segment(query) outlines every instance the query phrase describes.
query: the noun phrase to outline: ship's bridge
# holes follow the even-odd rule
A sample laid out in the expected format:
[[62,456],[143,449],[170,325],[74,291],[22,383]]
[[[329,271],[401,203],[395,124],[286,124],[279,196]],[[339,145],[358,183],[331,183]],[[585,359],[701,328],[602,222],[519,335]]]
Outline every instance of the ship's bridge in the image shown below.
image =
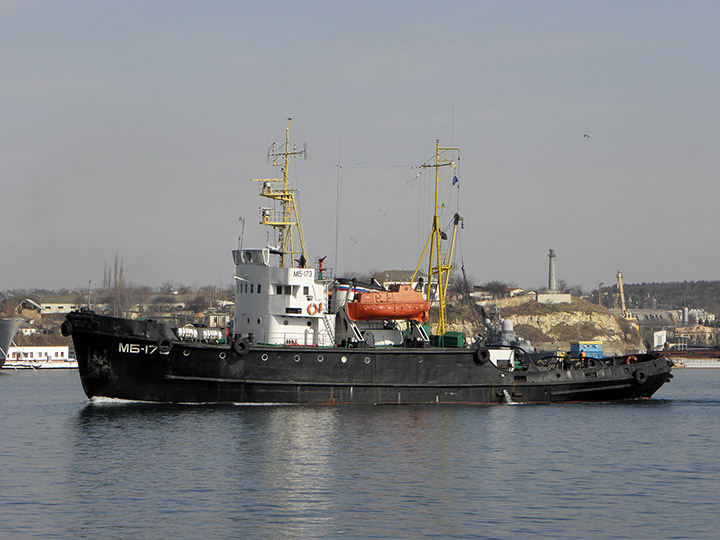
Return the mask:
[[237,249],[232,252],[236,267],[234,335],[246,337],[259,343],[281,345],[328,346],[334,345],[333,332],[335,324],[334,314],[329,311],[328,282],[316,280],[316,269],[306,267],[280,267],[270,264],[270,257],[278,253],[272,248],[256,249]]
[[240,250],[238,249],[232,250],[233,258],[236,265],[245,264],[255,264],[269,266],[270,264],[270,248],[263,248],[261,249],[246,249]]

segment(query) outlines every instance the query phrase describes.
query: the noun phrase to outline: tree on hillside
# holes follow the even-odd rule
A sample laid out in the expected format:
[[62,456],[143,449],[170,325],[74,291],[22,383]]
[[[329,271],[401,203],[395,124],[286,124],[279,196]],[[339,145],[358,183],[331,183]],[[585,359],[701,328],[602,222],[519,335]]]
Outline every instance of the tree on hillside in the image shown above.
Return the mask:
[[166,295],[172,294],[172,293],[174,289],[174,284],[170,281],[165,281],[158,287],[157,292],[161,294]]
[[494,280],[481,285],[480,284],[480,288],[487,291],[496,296],[501,296],[504,291],[509,288],[513,287],[513,284],[508,283]]

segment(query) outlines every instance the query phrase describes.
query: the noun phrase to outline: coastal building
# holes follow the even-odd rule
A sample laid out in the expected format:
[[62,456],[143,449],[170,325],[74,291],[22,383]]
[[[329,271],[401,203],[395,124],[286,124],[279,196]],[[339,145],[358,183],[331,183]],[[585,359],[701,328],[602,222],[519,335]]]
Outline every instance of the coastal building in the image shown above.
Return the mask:
[[[659,333],[664,332],[666,336],[672,334],[680,321],[677,311],[672,310],[654,309],[634,309],[633,312],[638,331],[642,339],[650,346],[656,347],[659,339]],[[664,343],[659,346],[664,346]]]
[[43,315],[50,314],[64,314],[69,313],[73,311],[77,311],[79,308],[77,304],[62,303],[54,304],[42,304],[41,312]]
[[551,304],[572,303],[572,297],[570,293],[557,291],[542,291],[537,293],[537,302],[540,304]]
[[9,349],[8,360],[52,361],[64,361],[69,359],[69,346],[11,346]]
[[77,362],[73,352],[70,351],[68,346],[10,346],[7,358],[2,369],[30,369],[34,370],[52,368],[77,368]]
[[690,346],[714,346],[719,342],[718,328],[695,324],[694,325],[680,326],[675,329],[675,334],[676,338],[684,338]]

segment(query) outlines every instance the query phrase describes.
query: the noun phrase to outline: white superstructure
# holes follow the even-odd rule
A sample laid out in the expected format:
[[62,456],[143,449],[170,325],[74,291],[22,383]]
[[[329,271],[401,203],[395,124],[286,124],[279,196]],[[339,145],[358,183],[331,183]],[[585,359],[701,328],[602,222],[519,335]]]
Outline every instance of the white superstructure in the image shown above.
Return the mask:
[[235,336],[243,337],[262,344],[318,346],[332,346],[334,342],[335,315],[328,313],[329,303],[328,282],[315,280],[316,272],[314,268],[271,266],[270,258],[276,256],[269,248],[233,250],[233,257],[235,264],[235,319],[233,332]]

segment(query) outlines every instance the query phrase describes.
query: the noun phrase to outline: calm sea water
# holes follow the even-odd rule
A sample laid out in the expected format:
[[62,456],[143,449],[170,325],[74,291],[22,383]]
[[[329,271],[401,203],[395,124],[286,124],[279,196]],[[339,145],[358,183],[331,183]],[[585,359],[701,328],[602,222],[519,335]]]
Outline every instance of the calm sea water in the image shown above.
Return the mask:
[[300,407],[190,406],[86,401],[75,371],[17,372],[0,371],[0,539],[31,538],[92,539],[301,538],[405,538],[560,539],[717,538],[720,530],[720,423],[720,370],[675,370],[675,379],[651,400],[627,403],[549,405]]

